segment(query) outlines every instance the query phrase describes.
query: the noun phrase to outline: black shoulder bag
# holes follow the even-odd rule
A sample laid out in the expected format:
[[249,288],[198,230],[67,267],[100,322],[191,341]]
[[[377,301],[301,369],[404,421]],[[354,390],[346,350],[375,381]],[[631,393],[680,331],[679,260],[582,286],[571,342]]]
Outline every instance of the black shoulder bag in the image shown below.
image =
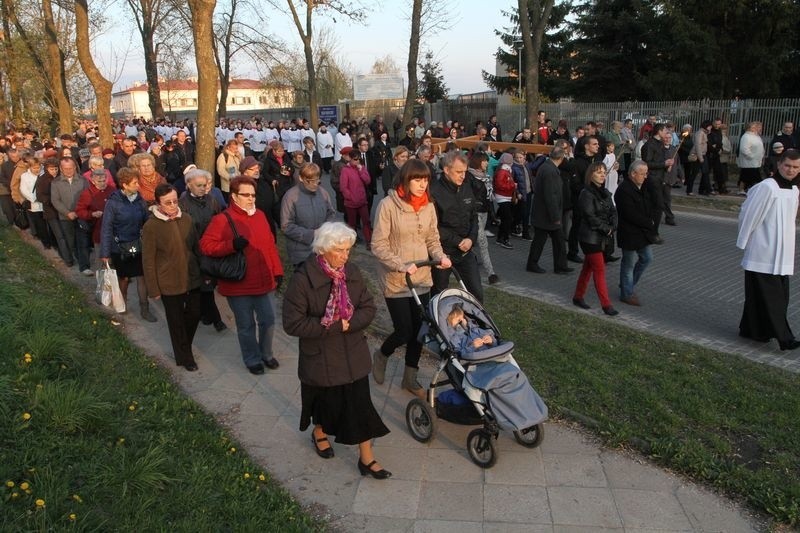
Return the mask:
[[[239,281],[244,278],[246,270],[246,259],[243,251],[241,250],[229,255],[221,257],[213,257],[201,255],[199,261],[201,271],[206,275],[213,278],[226,280]],[[239,234],[229,213],[226,211],[222,213],[228,218],[233,233],[234,239],[238,238]]]

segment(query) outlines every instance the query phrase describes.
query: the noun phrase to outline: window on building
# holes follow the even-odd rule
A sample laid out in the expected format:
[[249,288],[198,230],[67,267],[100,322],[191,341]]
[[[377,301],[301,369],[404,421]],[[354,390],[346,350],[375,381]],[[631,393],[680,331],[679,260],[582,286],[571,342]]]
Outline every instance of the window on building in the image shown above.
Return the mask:
[[267,97],[263,95],[262,95],[258,97],[259,99],[259,104],[267,104]]

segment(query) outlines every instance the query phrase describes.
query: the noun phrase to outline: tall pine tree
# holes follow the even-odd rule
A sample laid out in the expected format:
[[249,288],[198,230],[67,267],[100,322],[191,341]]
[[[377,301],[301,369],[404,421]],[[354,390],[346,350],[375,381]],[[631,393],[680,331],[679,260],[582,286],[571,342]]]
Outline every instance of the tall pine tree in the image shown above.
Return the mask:
[[432,52],[428,51],[425,55],[425,63],[419,65],[421,76],[418,91],[418,98],[423,100],[428,103],[434,103],[440,100],[446,99],[448,95],[448,89],[444,81],[440,63],[434,59]]

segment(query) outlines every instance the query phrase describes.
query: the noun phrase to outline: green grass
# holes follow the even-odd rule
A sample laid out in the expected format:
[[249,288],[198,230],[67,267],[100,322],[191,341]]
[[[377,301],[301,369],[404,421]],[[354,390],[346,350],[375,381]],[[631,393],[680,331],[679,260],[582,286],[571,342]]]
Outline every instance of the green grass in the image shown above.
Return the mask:
[[505,335],[516,343],[515,355],[531,381],[556,415],[577,418],[586,423],[611,446],[633,446],[659,463],[744,500],[783,524],[798,525],[800,516],[800,376],[734,356],[640,332],[603,320],[491,289],[486,291],[488,310]]
[[66,282],[12,230],[0,229],[0,484],[0,531],[36,531],[73,529],[81,531],[322,531],[326,525],[304,513],[298,503],[243,452],[224,430],[171,382],[170,376],[115,329],[108,316],[85,304],[84,294]]

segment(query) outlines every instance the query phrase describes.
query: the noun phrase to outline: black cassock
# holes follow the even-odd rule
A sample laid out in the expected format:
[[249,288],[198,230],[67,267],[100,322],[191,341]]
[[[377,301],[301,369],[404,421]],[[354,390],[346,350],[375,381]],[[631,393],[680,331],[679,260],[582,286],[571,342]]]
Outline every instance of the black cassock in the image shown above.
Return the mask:
[[764,342],[774,338],[781,342],[789,342],[795,339],[787,319],[787,312],[789,300],[789,276],[760,273],[745,270],[745,299],[744,308],[739,328],[741,336]]

